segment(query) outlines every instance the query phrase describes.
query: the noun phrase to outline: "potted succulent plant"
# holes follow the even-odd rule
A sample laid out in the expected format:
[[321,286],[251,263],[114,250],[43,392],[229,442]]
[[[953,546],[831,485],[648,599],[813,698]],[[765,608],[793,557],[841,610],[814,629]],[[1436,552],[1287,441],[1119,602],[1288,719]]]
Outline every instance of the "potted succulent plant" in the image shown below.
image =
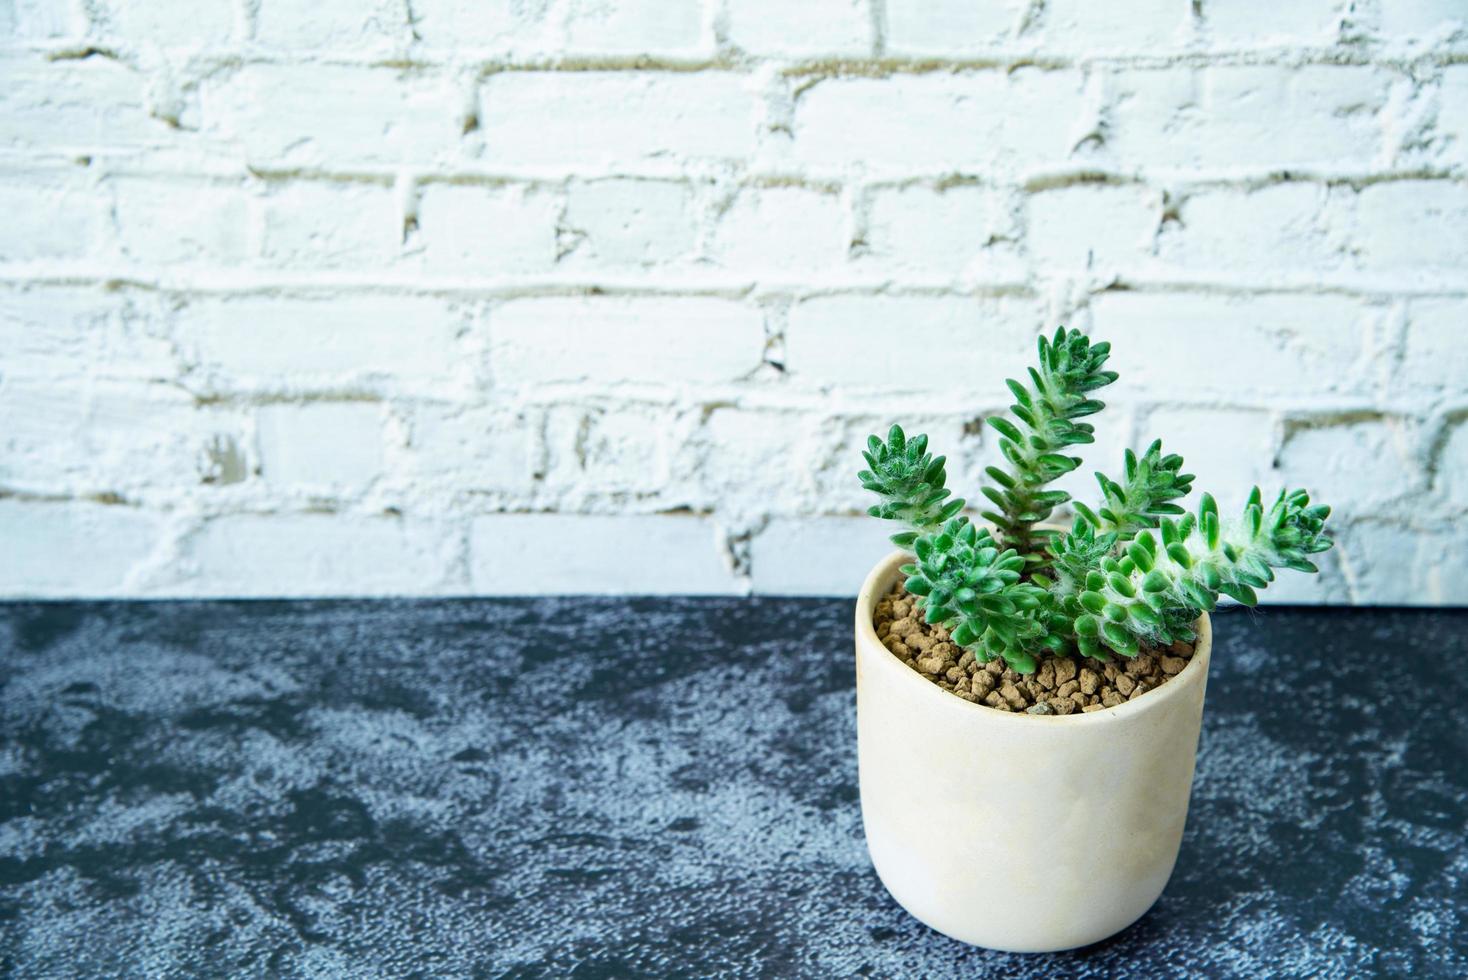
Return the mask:
[[879,876],[893,896],[918,918],[950,936],[992,949],[1035,952],[1083,946],[1115,934],[1143,915],[1161,894],[1174,866],[1186,818],[1211,650],[1210,612],[1223,595],[1251,606],[1279,568],[1316,572],[1309,557],[1332,546],[1322,529],[1330,508],[1312,504],[1304,491],[1285,491],[1267,505],[1256,487],[1238,518],[1226,521],[1207,494],[1194,514],[1175,503],[1192,489],[1181,459],[1154,443],[1139,456],[1127,451],[1119,480],[1098,474],[1103,500],[1095,510],[1077,502],[1067,528],[1044,524],[1070,496],[1048,485],[1081,464],[1070,448],[1093,442],[1093,426],[1079,420],[1103,409],[1095,393],[1118,378],[1104,367],[1111,347],[1064,328],[1042,339],[1028,386],[1010,379],[1013,418],[989,419],[1009,468],[988,467],[986,527],[972,522],[946,486],[945,460],[894,424],[886,440],[871,437],[860,479],[881,500],[869,513],[906,525],[891,540],[901,548],[874,568],[860,591],[855,620],[861,805],[869,850]]

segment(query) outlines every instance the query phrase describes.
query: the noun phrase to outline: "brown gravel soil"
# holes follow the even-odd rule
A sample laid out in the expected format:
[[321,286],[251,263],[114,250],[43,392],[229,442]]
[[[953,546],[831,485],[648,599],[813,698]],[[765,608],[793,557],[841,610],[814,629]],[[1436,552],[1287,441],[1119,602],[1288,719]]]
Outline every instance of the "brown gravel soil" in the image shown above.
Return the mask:
[[1117,657],[1107,664],[1081,657],[1064,657],[1048,654],[1040,658],[1036,672],[1023,676],[997,659],[986,664],[977,662],[972,654],[952,643],[946,629],[925,623],[915,601],[900,583],[877,603],[874,620],[877,636],[892,653],[923,677],[962,699],[998,710],[1041,715],[1096,711],[1138,698],[1181,673],[1194,652],[1191,644],[1177,643],[1166,649],[1145,648],[1134,658]]

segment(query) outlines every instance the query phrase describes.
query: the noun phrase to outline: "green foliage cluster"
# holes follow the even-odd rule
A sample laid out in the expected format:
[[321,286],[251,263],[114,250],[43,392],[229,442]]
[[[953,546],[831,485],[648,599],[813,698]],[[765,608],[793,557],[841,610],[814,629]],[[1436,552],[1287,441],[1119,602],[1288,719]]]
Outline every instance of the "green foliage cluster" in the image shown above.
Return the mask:
[[1078,330],[1063,328],[1039,341],[1039,366],[1030,370],[1030,387],[1010,379],[1013,418],[989,418],[1009,468],[987,467],[992,483],[981,490],[996,508],[982,513],[995,530],[972,524],[946,486],[945,458],[928,453],[926,435],[908,439],[899,425],[892,426],[886,441],[872,435],[863,454],[869,468],[859,474],[862,485],[881,499],[868,513],[907,525],[892,541],[913,551],[916,561],[903,567],[908,591],[921,598],[926,620],[949,628],[953,640],[984,662],[1000,658],[1020,672],[1032,672],[1042,652],[1075,653],[1100,660],[1137,654],[1142,643],[1160,644],[1193,639],[1196,620],[1225,596],[1251,606],[1279,568],[1316,572],[1311,556],[1332,547],[1323,529],[1331,508],[1312,504],[1306,491],[1282,491],[1267,509],[1256,487],[1239,517],[1224,521],[1212,496],[1204,494],[1195,515],[1175,502],[1190,493],[1193,475],[1183,472],[1183,459],[1154,442],[1139,456],[1127,450],[1120,480],[1096,473],[1103,500],[1094,508],[1078,501],[1069,531],[1057,532],[1037,527],[1071,496],[1046,486],[1082,464],[1066,450],[1095,441],[1092,426],[1079,420],[1105,408],[1093,394],[1118,378],[1103,367],[1111,346],[1092,342]]
[[986,472],[997,486],[984,486],[981,491],[999,508],[981,513],[999,529],[1031,569],[1044,563],[1040,548],[1049,540],[1049,533],[1034,526],[1051,515],[1055,507],[1071,499],[1068,493],[1042,487],[1082,465],[1081,458],[1065,454],[1070,446],[1094,443],[1093,426],[1076,420],[1103,410],[1104,403],[1089,396],[1117,379],[1117,373],[1101,369],[1109,356],[1110,344],[1092,344],[1081,332],[1060,330],[1052,341],[1042,336],[1039,341],[1039,368],[1029,368],[1032,389],[1010,378],[1006,381],[1017,402],[1009,408],[1024,429],[1002,417],[988,418],[988,424],[1000,434],[999,447],[1012,469],[989,467]]
[[892,541],[902,547],[911,547],[919,535],[931,532],[962,511],[965,501],[958,498],[949,499],[952,493],[946,489],[945,457],[935,457],[926,452],[927,436],[923,434],[907,441],[900,426],[893,425],[886,443],[874,435],[868,438],[868,449],[862,453],[871,469],[860,471],[859,478],[864,488],[878,495],[882,502],[870,508],[869,513],[879,518],[900,521],[908,525],[910,530],[893,535]]

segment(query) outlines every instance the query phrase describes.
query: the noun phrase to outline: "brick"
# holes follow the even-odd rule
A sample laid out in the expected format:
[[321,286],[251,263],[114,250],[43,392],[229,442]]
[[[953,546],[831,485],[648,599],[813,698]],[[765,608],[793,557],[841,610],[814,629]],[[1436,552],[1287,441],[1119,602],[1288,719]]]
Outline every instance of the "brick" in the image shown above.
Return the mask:
[[162,531],[157,515],[131,507],[78,502],[43,503],[10,499],[0,501],[0,539],[5,540],[6,560],[0,563],[0,594],[10,597],[93,597],[132,594],[128,572],[147,560]]
[[418,207],[418,220],[426,269],[431,273],[473,273],[486,276],[501,275],[508,272],[543,271],[555,265],[557,257],[557,222],[563,206],[559,197],[548,192],[513,186],[430,184],[423,188]]
[[839,195],[798,187],[753,187],[742,189],[717,224],[710,245],[710,256],[714,262],[742,272],[813,270],[836,267],[844,262],[848,249],[847,218]]
[[112,177],[106,182],[112,197],[115,232],[122,255],[130,261],[147,264],[170,263],[237,263],[248,254],[248,196],[241,184],[176,177]]
[[1342,526],[1338,532],[1340,560],[1349,581],[1354,602],[1387,605],[1468,605],[1468,535],[1461,526],[1404,526],[1385,519],[1373,519]]
[[1268,0],[1215,0],[1203,6],[1205,34],[1214,47],[1232,48],[1269,47],[1288,45],[1320,45],[1333,43],[1339,33],[1345,0],[1300,0],[1287,4],[1272,3]]
[[[836,78],[820,82],[801,95],[795,110],[795,157],[802,163],[818,166],[853,166],[907,168],[930,174],[980,167],[1016,169],[1063,162],[1069,157],[1074,136],[1071,131],[1083,112],[1081,73],[1023,68],[1010,72],[990,70],[952,74],[899,75],[888,78]],[[1047,119],[1047,126],[1033,125],[1036,118]]]
[[0,77],[6,80],[0,88],[0,142],[12,150],[83,154],[169,144],[177,136],[162,121],[150,117],[144,92],[145,79],[137,72],[114,59],[98,55],[76,60],[46,61],[37,54],[0,52]]
[[1445,144],[1442,153],[1447,160],[1468,168],[1468,64],[1449,65],[1443,69],[1437,101],[1436,129]]
[[[1357,415],[1306,417],[1287,420],[1280,449],[1276,461],[1277,481],[1291,487],[1302,487],[1310,491],[1314,499],[1331,505],[1340,519],[1390,511],[1392,503],[1424,488],[1426,482],[1417,426],[1403,417],[1361,412]],[[1362,461],[1370,459],[1371,479],[1362,479]]]
[[1468,28],[1468,13],[1457,0],[1392,0],[1378,5],[1379,35],[1386,40],[1447,38]]
[[1121,166],[1142,171],[1229,169],[1263,172],[1292,167],[1370,167],[1382,143],[1381,113],[1396,75],[1385,69],[1369,66],[1310,65],[1296,69],[1273,65],[1212,67],[1195,71],[1184,67],[1119,72],[1110,78],[1110,109],[1102,154]]
[[1371,395],[1366,344],[1375,310],[1358,299],[1340,296],[1279,295],[1223,296],[1206,293],[1147,293],[1122,291],[1101,293],[1091,301],[1092,333],[1113,343],[1114,353],[1108,365],[1122,376],[1111,390],[1124,389],[1156,398],[1224,397],[1241,402],[1301,399],[1331,395]]
[[1047,273],[1057,270],[1088,270],[1096,272],[1136,268],[1150,251],[1162,216],[1162,200],[1158,190],[1140,185],[1106,186],[1083,184],[1032,194],[1027,201],[1026,248],[1036,268]]
[[255,40],[267,46],[288,49],[322,49],[331,50],[359,47],[388,47],[409,42],[408,6],[396,0],[325,0],[304,4],[289,0],[259,0],[255,23]]
[[79,380],[66,381],[38,379],[19,381],[7,377],[0,387],[0,416],[5,419],[4,433],[0,437],[0,485],[10,492],[41,494],[91,493],[100,490],[92,482],[92,461],[89,454],[98,442],[87,433],[89,407],[85,389]]
[[[693,488],[695,506],[718,508],[723,512],[739,512],[740,517],[761,517],[769,509],[787,507],[810,487],[809,461],[812,454],[805,449],[820,444],[813,436],[813,420],[804,413],[729,407],[710,411],[697,430],[679,446],[673,462],[674,486]],[[770,436],[778,431],[782,444],[789,448],[785,463],[771,466]]]
[[42,288],[19,289],[8,286],[0,290],[0,349],[6,353],[0,380],[47,378],[58,380],[85,372],[96,349],[95,337],[105,330],[107,320],[118,314],[122,301],[115,295],[107,296],[99,290]]
[[72,171],[30,171],[5,175],[0,185],[0,212],[6,216],[0,231],[0,262],[19,262],[49,259],[72,259],[85,257],[94,253],[106,210],[105,197],[86,174]]
[[1016,249],[1022,235],[1004,193],[985,187],[962,185],[938,189],[916,186],[874,190],[869,203],[863,245],[858,254],[860,263],[920,277],[936,276],[947,280],[965,273],[990,280],[1023,279],[1026,275]]
[[573,498],[610,493],[654,493],[668,485],[668,435],[674,425],[669,409],[653,405],[622,404],[609,407],[593,406],[551,407],[545,421],[545,484],[554,490],[570,492]]
[[443,525],[388,516],[376,517],[339,514],[235,514],[211,518],[186,543],[175,581],[167,586],[171,594],[203,596],[277,596],[290,597],[440,593],[459,585],[451,572],[458,539]]
[[1184,456],[1185,469],[1195,475],[1194,494],[1212,493],[1224,514],[1239,513],[1252,487],[1258,484],[1266,494],[1278,491],[1279,477],[1271,471],[1275,447],[1274,424],[1270,412],[1262,410],[1203,406],[1161,406],[1147,414],[1139,431],[1146,441],[1161,438],[1166,451]]
[[352,493],[361,491],[380,474],[383,464],[382,406],[373,402],[313,403],[262,406],[257,415],[257,431],[264,479],[274,486],[290,490],[306,490],[319,493]]
[[1453,508],[1468,508],[1468,423],[1459,417],[1451,423],[1441,441],[1436,460],[1436,485],[1443,493],[1443,499]]
[[1122,50],[1152,53],[1159,49],[1179,47],[1190,39],[1191,14],[1189,0],[1131,0],[1124,16],[1117,16],[1116,11],[1087,0],[1046,0],[1043,10],[1044,36],[1048,46],[1064,48],[1079,47],[1088,52],[1096,50]]
[[174,377],[181,368],[172,342],[159,323],[141,317],[126,298],[102,287],[36,287],[0,290],[0,350],[6,354],[0,379],[37,378],[58,381],[84,375],[104,379],[154,380]]
[[[1417,581],[1421,582],[1421,589],[1407,600],[1413,604],[1424,604],[1442,607],[1461,607],[1468,604],[1468,534],[1460,523],[1413,529],[1417,554]],[[1365,593],[1372,595],[1370,602],[1379,603],[1387,600],[1377,599],[1374,593]]]
[[527,54],[552,50],[557,42],[552,5],[547,3],[487,3],[482,0],[412,0],[413,30],[424,44],[432,47],[479,50],[510,51]]
[[[1421,586],[1404,598],[1407,604],[1457,608],[1468,605],[1468,534],[1460,522],[1411,529],[1416,551],[1416,567],[1412,583]],[[1391,600],[1376,598],[1380,592],[1361,588],[1360,594],[1371,596],[1369,603],[1383,604]]]
[[235,36],[237,20],[236,5],[228,0],[148,0],[142,3],[135,0],[105,0],[105,38],[119,39],[131,45],[169,47],[190,47],[225,44]]
[[734,594],[743,590],[721,558],[716,525],[706,519],[681,515],[498,514],[475,518],[470,531],[471,579],[474,592],[491,595],[548,593],[599,594]]
[[384,482],[398,493],[431,496],[448,502],[464,493],[511,492],[528,493],[532,483],[531,434],[533,419],[512,409],[456,402],[411,404],[397,408],[405,417],[406,443],[393,449]]
[[79,37],[87,32],[87,19],[84,8],[74,0],[0,0],[0,37],[16,41],[41,40],[72,36]]
[[496,384],[513,388],[580,379],[607,385],[627,381],[672,385],[706,384],[732,381],[754,370],[762,361],[764,338],[760,311],[733,301],[699,298],[638,298],[604,297],[527,299],[508,302],[492,311],[490,318],[491,368]]
[[203,132],[209,137],[236,142],[252,164],[281,166],[389,164],[430,161],[459,142],[461,96],[456,95],[445,80],[432,75],[392,68],[318,65],[247,65],[234,73],[207,79],[201,87]]
[[1350,235],[1352,251],[1358,267],[1369,272],[1388,272],[1412,279],[1446,275],[1461,283],[1463,266],[1468,262],[1468,236],[1462,233],[1468,226],[1468,186],[1456,182],[1432,180],[1403,180],[1368,185],[1359,193]]
[[863,55],[871,53],[873,43],[872,22],[867,0],[803,0],[799,3],[790,3],[783,0],[744,0],[728,7],[729,39],[736,47],[755,55]]
[[677,56],[695,53],[703,48],[703,15],[699,0],[619,0],[615,4],[597,3],[577,4],[569,9],[565,47],[573,51],[608,54]]
[[402,249],[402,222],[393,189],[383,184],[299,181],[293,180],[273,185],[259,201],[260,255],[265,264],[293,269],[379,267],[395,261]]
[[1464,343],[1465,327],[1468,323],[1468,304],[1460,299],[1415,299],[1408,305],[1402,358],[1396,374],[1398,389],[1415,394],[1420,391],[1439,392],[1456,399],[1468,396],[1468,344]]
[[454,306],[430,299],[363,294],[305,299],[256,296],[205,299],[192,302],[175,314],[176,328],[195,348],[200,381],[210,390],[247,389],[296,393],[311,390],[370,387],[452,389],[465,366],[455,338],[464,324],[464,314]]
[[633,168],[682,160],[745,158],[754,148],[755,102],[742,76],[724,72],[675,73],[653,72],[501,72],[490,77],[481,87],[479,119],[487,159],[495,164],[624,167]]
[[[953,390],[955,379],[983,379],[1001,399],[1007,397],[1003,377],[1023,377],[1033,351],[1040,311],[1036,302],[1017,298],[833,296],[807,300],[792,306],[786,333],[786,366],[792,380],[813,385],[846,385],[895,390]],[[967,390],[971,380],[960,383]]]
[[683,182],[614,178],[602,180],[572,182],[568,190],[561,235],[563,248],[569,250],[561,260],[571,265],[599,267],[651,266],[688,257],[698,240],[698,216],[691,187]]
[[1186,197],[1178,207],[1179,221],[1163,224],[1156,243],[1159,263],[1209,275],[1246,276],[1258,282],[1307,270],[1333,271],[1345,267],[1344,238],[1338,227],[1339,197],[1326,187],[1311,183],[1283,183],[1253,190],[1230,188],[1201,190]]
[[969,0],[886,0],[886,50],[899,54],[964,55],[977,48],[991,47],[1012,36],[1026,5],[1022,0],[999,0],[989,3],[974,3]]
[[199,455],[214,434],[239,432],[238,425],[199,408],[186,393],[172,386],[83,379],[8,379],[0,388],[0,417],[5,418],[5,431],[0,437],[0,484],[11,491],[45,495],[111,495],[133,500],[194,491],[202,481]]
[[887,537],[895,528],[884,522],[862,517],[775,518],[754,538],[751,547],[751,577],[753,591],[758,594],[785,595],[824,595],[848,598],[858,592],[866,574],[883,558],[895,549]]

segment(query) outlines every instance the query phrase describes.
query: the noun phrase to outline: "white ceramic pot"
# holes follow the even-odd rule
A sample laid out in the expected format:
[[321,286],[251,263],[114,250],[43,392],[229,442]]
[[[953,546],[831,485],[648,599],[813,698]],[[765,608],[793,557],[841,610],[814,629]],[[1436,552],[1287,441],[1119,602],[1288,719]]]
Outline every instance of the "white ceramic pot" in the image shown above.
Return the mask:
[[900,904],[924,923],[958,940],[998,950],[1025,952],[1056,951],[1091,944],[1115,934],[1141,917],[1158,899],[1174,868],[1187,814],[1211,650],[1211,623],[1202,617],[1194,656],[1182,673],[1150,693],[1116,707],[1065,716],[1012,714],[969,703],[939,688],[904,664],[878,641],[872,621],[875,604],[893,588],[910,556],[899,551],[872,570],[858,597],[855,619],[860,797],[869,852],[881,881]]

